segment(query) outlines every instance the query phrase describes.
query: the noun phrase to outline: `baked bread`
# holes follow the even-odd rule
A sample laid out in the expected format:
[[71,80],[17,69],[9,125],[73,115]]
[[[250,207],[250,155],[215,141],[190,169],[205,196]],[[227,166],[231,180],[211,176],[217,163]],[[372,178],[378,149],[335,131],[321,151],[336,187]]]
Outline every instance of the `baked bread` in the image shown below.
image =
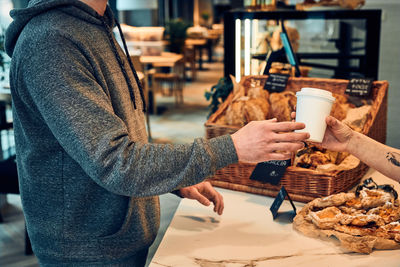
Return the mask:
[[247,123],[251,121],[264,120],[268,117],[270,106],[267,100],[266,99],[258,98],[252,98],[245,102],[243,106],[243,112],[246,122]]
[[327,171],[331,169],[330,165],[340,166],[343,162],[349,155],[347,152],[338,152],[332,151],[325,149],[318,145],[313,143],[308,143],[307,148],[300,151],[296,155],[293,162],[293,166],[316,170],[319,169],[322,171],[326,170]]
[[227,125],[229,125],[240,126],[240,127],[245,125],[246,121],[243,115],[243,108],[245,101],[235,101],[227,108],[225,116],[225,121]]
[[277,118],[278,121],[290,121],[291,119],[291,114],[294,110],[295,112],[296,103],[297,99],[295,94],[293,92],[287,91],[283,91],[285,92],[277,93],[271,93],[269,96],[269,101],[271,105],[271,111],[272,115],[271,118]]
[[322,198],[315,199],[304,206],[294,219],[293,228],[307,236],[326,239],[334,235],[339,241],[341,246],[351,251],[363,253],[371,253],[373,249],[400,249],[400,209],[399,202],[391,193],[378,189],[372,189],[364,188],[359,192],[358,196],[354,193],[341,193]]

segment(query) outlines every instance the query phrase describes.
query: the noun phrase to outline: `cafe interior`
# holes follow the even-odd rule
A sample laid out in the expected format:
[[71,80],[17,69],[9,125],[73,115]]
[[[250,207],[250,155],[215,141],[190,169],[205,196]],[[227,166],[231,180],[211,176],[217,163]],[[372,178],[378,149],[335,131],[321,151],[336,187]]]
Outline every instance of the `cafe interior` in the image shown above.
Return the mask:
[[[121,25],[130,57],[144,90],[144,97],[148,108],[145,115],[148,142],[159,144],[187,144],[198,138],[210,138],[233,133],[252,120],[260,120],[256,109],[243,108],[235,115],[229,115],[237,102],[251,101],[250,88],[261,88],[266,91],[270,77],[286,77],[282,89],[295,92],[304,87],[322,88],[343,96],[352,81],[368,83],[368,97],[362,99],[362,105],[373,107],[364,113],[361,108],[348,111],[353,102],[345,104],[347,113],[363,121],[359,131],[393,148],[400,149],[400,89],[400,2],[396,0],[356,0],[352,1],[320,0],[271,0],[267,1],[235,0],[109,0],[108,4]],[[146,266],[336,266],[370,266],[375,263],[398,267],[398,255],[396,250],[375,250],[366,254],[343,249],[337,239],[329,242],[302,236],[292,229],[293,220],[283,213],[279,221],[272,217],[270,208],[284,184],[288,194],[280,209],[298,211],[308,202],[316,198],[353,190],[367,178],[372,177],[375,182],[389,184],[399,192],[400,184],[361,163],[354,168],[328,173],[309,163],[306,171],[300,170],[304,165],[293,166],[293,171],[281,178],[294,180],[304,176],[305,182],[299,186],[286,180],[271,186],[268,182],[247,182],[256,174],[254,165],[241,165],[222,170],[208,179],[224,197],[226,213],[218,217],[212,209],[170,193],[160,196],[161,218],[159,232],[149,251]],[[27,7],[29,0],[0,0],[0,176],[0,266],[39,266],[32,249],[25,225],[15,164],[15,147],[9,73],[11,59],[4,52],[4,32],[13,19],[9,16],[10,9]],[[311,188],[320,187],[328,179],[330,184],[324,192]],[[349,179],[336,188],[335,180],[342,179],[342,175]],[[116,27],[115,38],[122,47],[123,43]],[[270,92],[269,105],[274,105]],[[351,121],[345,114],[342,119]],[[273,118],[265,115],[261,119]]]

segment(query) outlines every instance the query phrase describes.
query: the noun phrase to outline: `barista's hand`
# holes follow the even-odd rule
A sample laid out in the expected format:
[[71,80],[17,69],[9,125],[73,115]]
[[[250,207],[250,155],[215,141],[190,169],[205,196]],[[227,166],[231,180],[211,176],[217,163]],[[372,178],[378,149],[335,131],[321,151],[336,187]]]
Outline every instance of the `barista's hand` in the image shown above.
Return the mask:
[[327,127],[322,144],[323,147],[330,150],[342,152],[344,151],[348,151],[349,144],[354,132],[346,125],[339,121],[335,118],[329,115],[326,119]]
[[305,127],[304,123],[290,122],[279,122],[275,119],[270,120],[262,121],[253,121],[248,124],[233,134],[231,136],[235,146],[239,161],[257,163],[272,160],[285,160],[291,158],[291,153],[303,148],[304,146],[303,141],[309,138],[309,133],[295,133],[294,130],[299,130]]
[[[343,151],[349,152],[349,145],[350,141],[354,134],[353,130],[346,125],[335,118],[329,115],[326,119],[327,128],[321,145],[325,148],[331,150],[341,152],[345,152]],[[294,121],[296,113],[292,111],[291,116]]]
[[202,204],[206,206],[210,206],[210,200],[214,205],[214,212],[217,212],[220,216],[223,212],[224,204],[222,195],[215,190],[209,182],[201,182],[201,183],[191,186],[180,189],[179,192],[181,196],[190,199],[196,200]]

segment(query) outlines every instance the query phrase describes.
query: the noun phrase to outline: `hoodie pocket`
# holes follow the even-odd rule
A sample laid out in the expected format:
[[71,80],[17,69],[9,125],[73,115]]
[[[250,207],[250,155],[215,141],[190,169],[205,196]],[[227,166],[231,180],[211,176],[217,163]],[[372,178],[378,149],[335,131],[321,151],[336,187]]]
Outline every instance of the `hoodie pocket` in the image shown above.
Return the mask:
[[129,207],[126,215],[124,221],[119,230],[112,234],[98,237],[97,240],[101,242],[102,241],[110,242],[112,240],[118,240],[129,239],[131,243],[133,240],[139,244],[144,242],[150,244],[154,239],[158,231],[160,215],[159,210],[159,201],[158,197],[145,197],[143,198],[131,198],[129,203]]
[[107,235],[96,237],[99,239],[114,239],[118,237],[123,236],[127,233],[132,226],[133,216],[133,212],[135,204],[133,198],[131,198],[129,202],[129,204],[128,209],[122,224],[120,228],[114,233]]

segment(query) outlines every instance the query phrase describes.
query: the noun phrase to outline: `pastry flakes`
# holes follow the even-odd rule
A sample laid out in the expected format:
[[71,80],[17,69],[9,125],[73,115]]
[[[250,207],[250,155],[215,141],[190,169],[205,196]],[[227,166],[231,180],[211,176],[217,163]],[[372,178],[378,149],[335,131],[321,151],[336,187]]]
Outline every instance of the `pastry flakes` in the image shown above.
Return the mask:
[[340,242],[341,246],[351,251],[370,254],[375,249],[400,249],[400,209],[399,202],[392,193],[379,189],[372,189],[364,188],[356,194],[352,193],[342,193],[336,194],[323,198],[317,198],[305,205],[294,220],[293,228],[308,236],[312,237],[327,238],[334,235]]

